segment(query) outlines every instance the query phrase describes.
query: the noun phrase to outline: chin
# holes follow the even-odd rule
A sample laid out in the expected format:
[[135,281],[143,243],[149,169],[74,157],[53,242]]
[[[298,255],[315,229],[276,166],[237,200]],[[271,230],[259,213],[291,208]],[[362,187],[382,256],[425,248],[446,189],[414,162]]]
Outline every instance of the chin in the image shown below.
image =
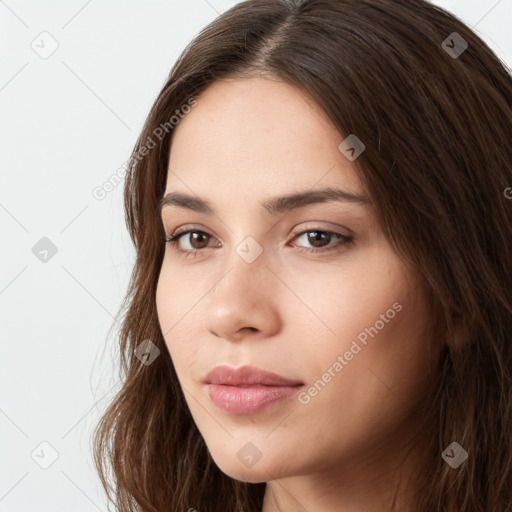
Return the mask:
[[248,461],[248,467],[245,467],[243,462],[240,461],[236,454],[231,458],[227,458],[225,452],[219,457],[212,455],[214,462],[223,473],[236,480],[249,483],[260,483],[269,481],[276,477],[274,473],[278,470],[268,461],[263,460],[263,457],[252,465],[252,467]]
[[250,470],[246,470],[245,472],[239,471],[228,473],[225,471],[223,471],[225,474],[238,481],[255,484],[260,483],[266,482],[272,479],[269,475],[269,473],[259,471],[255,473]]

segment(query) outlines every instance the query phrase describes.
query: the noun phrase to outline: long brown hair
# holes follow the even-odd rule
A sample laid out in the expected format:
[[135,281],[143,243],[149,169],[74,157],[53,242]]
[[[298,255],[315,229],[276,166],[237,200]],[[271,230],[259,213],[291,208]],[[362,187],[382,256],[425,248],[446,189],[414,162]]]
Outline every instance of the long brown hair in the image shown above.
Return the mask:
[[[188,409],[158,323],[155,294],[165,246],[158,205],[164,193],[173,132],[172,117],[186,115],[188,105],[214,81],[228,77],[270,76],[308,92],[340,132],[340,141],[354,133],[366,146],[354,165],[366,191],[375,206],[383,232],[398,254],[422,274],[433,313],[432,320],[444,342],[429,413],[434,420],[429,449],[424,455],[421,492],[413,509],[419,512],[457,510],[495,512],[512,510],[512,210],[512,80],[510,70],[471,29],[450,13],[423,0],[249,0],[236,5],[203,29],[181,54],[153,105],[131,156],[124,192],[126,221],[138,255],[122,308],[124,315],[119,337],[121,386],[94,431],[94,460],[109,500],[121,511],[166,512],[194,509],[200,512],[260,512],[266,483],[249,484],[230,478],[215,465]],[[455,440],[469,453],[466,462],[453,470],[440,455]],[[150,364],[144,364],[134,351],[146,339],[160,349],[160,355]]]

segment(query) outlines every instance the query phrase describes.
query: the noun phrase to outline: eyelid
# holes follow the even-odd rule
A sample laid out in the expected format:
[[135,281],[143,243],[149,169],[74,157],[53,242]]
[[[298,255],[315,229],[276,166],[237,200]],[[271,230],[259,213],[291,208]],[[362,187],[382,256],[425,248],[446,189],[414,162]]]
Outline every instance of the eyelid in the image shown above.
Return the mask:
[[[309,231],[319,231],[333,233],[345,236],[346,237],[353,237],[353,233],[350,229],[345,228],[349,233],[340,233],[339,234],[337,230],[341,227],[336,228],[332,228],[322,227],[310,220],[305,226],[301,226],[301,228],[294,229],[291,233],[295,237]],[[209,230],[199,225],[195,224],[187,224],[176,229],[169,235],[165,234],[166,238],[172,238],[185,233],[188,231],[192,231],[203,232],[209,236],[217,238],[216,236],[212,234]]]
[[[341,226],[331,227],[324,227],[320,225],[323,221],[308,221],[305,225],[301,225],[301,227],[296,229],[292,230],[292,234],[295,236],[302,233],[309,231],[320,231],[331,232],[350,237],[354,234],[350,229]],[[345,230],[346,232],[340,232],[340,230]]]
[[218,239],[217,235],[212,234],[210,230],[197,225],[188,224],[180,227],[173,231],[170,235],[166,235],[166,238],[175,238],[179,236],[179,235],[183,235],[187,234],[191,232],[200,232],[212,238]]

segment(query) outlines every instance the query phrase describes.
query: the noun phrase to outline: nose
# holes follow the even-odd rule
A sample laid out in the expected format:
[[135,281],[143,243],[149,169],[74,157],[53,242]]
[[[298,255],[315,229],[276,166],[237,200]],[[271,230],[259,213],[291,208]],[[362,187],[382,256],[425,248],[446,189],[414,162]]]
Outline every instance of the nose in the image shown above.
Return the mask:
[[204,327],[213,335],[231,341],[240,341],[247,338],[256,339],[266,338],[275,334],[281,329],[281,318],[278,307],[279,287],[279,281],[268,266],[264,251],[255,261],[248,263],[234,250],[222,268],[222,272],[216,278],[216,284],[213,291],[208,294],[204,319]]

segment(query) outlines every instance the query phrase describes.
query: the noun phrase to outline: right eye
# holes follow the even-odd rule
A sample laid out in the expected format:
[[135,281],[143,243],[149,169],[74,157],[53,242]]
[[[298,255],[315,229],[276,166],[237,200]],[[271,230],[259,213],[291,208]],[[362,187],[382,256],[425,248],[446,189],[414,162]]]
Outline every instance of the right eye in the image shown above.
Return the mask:
[[[179,231],[164,240],[166,243],[179,253],[180,253],[186,256],[197,256],[203,249],[207,247],[205,244],[205,239],[207,241],[208,237],[213,237],[210,234],[200,230],[190,229]],[[192,239],[193,243],[197,243],[200,247],[194,247],[193,245],[191,249],[184,249],[180,247],[180,241],[185,235],[189,235],[192,234],[196,235],[192,238],[188,237],[189,243]]]

